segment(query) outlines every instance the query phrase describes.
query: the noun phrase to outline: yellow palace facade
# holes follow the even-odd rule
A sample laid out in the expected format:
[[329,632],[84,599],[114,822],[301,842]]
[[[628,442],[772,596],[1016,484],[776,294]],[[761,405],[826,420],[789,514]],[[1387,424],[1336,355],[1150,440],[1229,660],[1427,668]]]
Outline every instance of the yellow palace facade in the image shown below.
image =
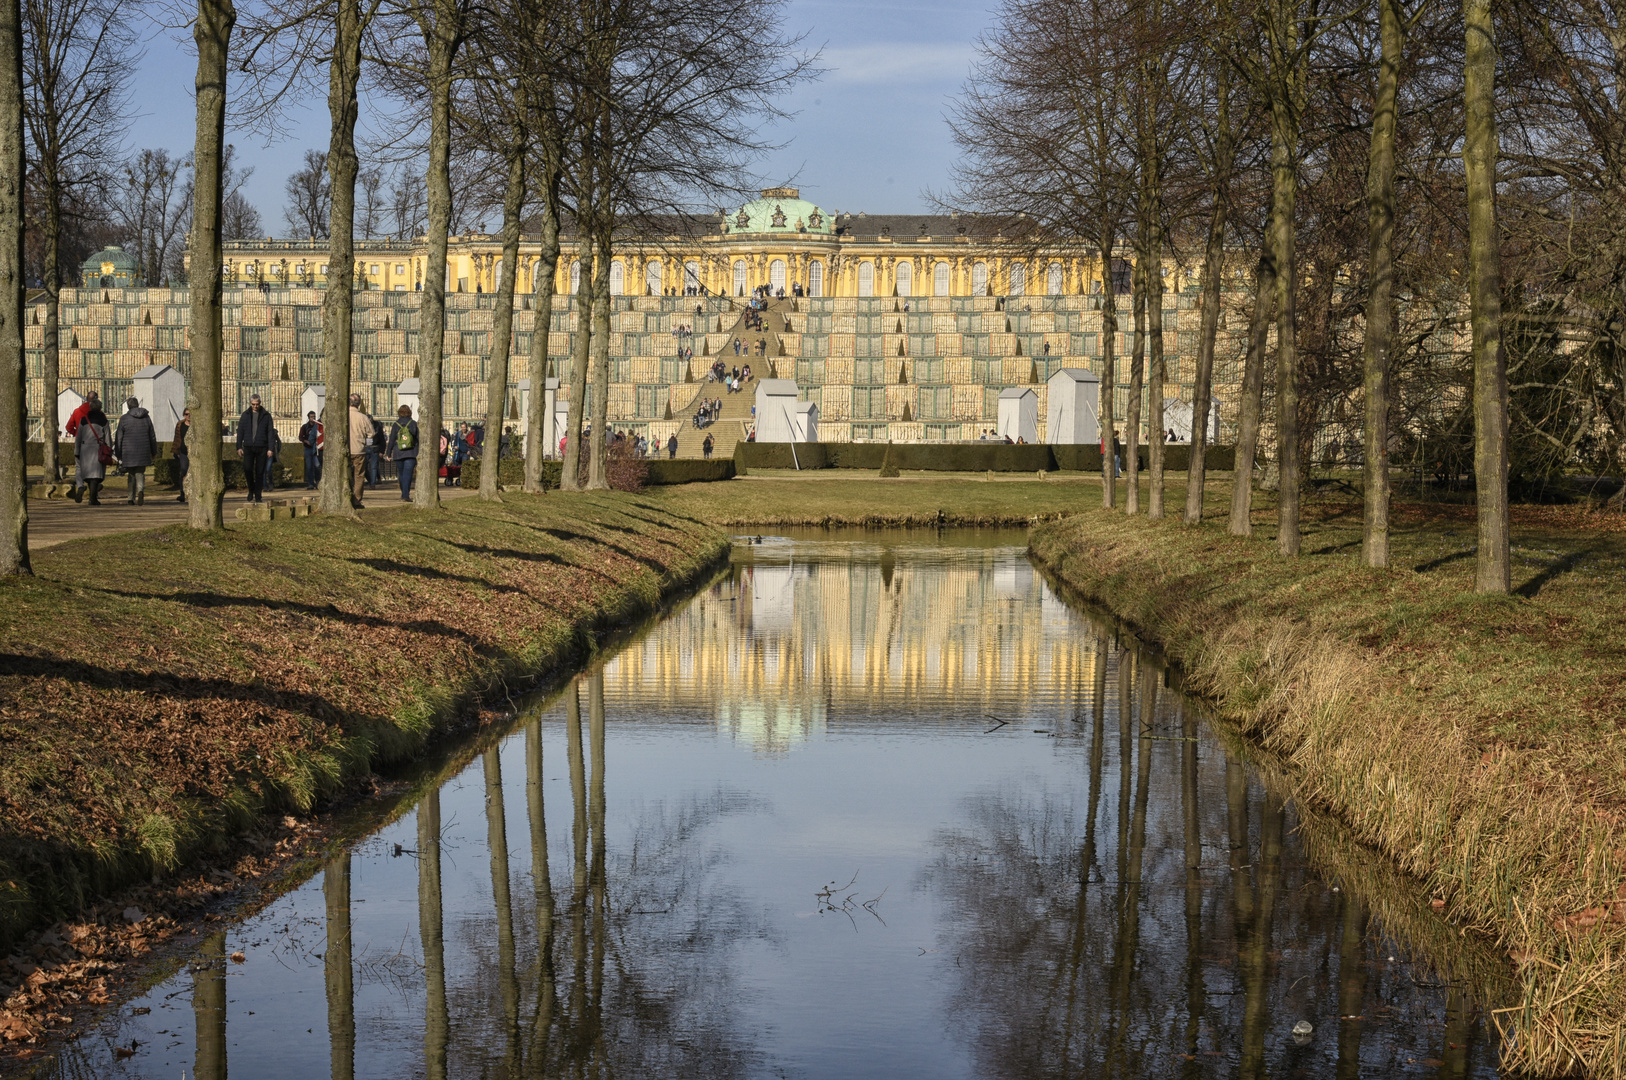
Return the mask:
[[[754,373],[796,380],[800,397],[819,406],[821,440],[956,441],[974,439],[993,427],[999,394],[1015,386],[1034,390],[1045,418],[1046,381],[1062,368],[1101,372],[1101,303],[1104,287],[1118,290],[1120,358],[1131,349],[1127,259],[1115,259],[1109,284],[1098,260],[1079,251],[1044,255],[1003,236],[990,224],[950,215],[871,215],[828,212],[790,188],[774,188],[735,211],[679,222],[668,232],[619,238],[611,268],[610,423],[661,441],[683,425],[716,358],[739,364],[730,345],[747,296],[760,286],[786,290],[785,322],[753,364]],[[290,438],[299,425],[302,393],[323,381],[322,301],[327,269],[324,243],[269,240],[228,244],[223,267],[227,280],[222,392],[229,417],[259,393]],[[84,288],[63,290],[61,373],[64,387],[122,401],[137,370],[167,363],[190,375],[187,291],[100,284],[88,273]],[[418,375],[418,305],[426,258],[422,242],[359,242],[352,378],[375,415],[394,414],[401,383]],[[448,265],[443,408],[449,422],[485,420],[495,283],[502,273],[500,241],[489,234],[452,237]],[[1167,405],[1191,401],[1198,323],[1198,282],[1172,262],[1163,269]],[[1246,293],[1227,287],[1214,375],[1220,439],[1229,439],[1236,417]],[[549,346],[551,377],[565,376],[578,324],[573,287],[582,270],[567,236],[554,285]],[[532,301],[539,250],[534,241],[521,247],[510,381],[518,388],[539,316]],[[29,415],[38,429],[43,315],[24,320],[30,377]],[[1119,419],[1127,406],[1128,363],[1117,364]],[[518,424],[517,395],[505,422]]]
[[[762,286],[791,293],[797,284],[809,298],[1053,296],[1099,294],[1103,286],[1098,258],[1087,255],[1038,256],[958,215],[879,215],[830,213],[800,197],[796,188],[771,188],[735,212],[675,221],[672,233],[620,239],[610,272],[610,293],[622,297],[701,295],[740,298]],[[324,287],[327,271],[325,242],[270,240],[228,243],[224,270],[229,286]],[[359,288],[381,291],[420,290],[427,262],[421,241],[358,241],[356,275]],[[501,240],[485,233],[451,237],[445,281],[449,294],[495,292],[502,272]],[[580,267],[567,236],[554,283],[555,294],[573,293]],[[519,292],[535,292],[539,258],[536,243],[521,243]],[[1171,292],[1194,283],[1173,266],[1164,275]],[[1128,261],[1118,267],[1120,286],[1127,286]]]

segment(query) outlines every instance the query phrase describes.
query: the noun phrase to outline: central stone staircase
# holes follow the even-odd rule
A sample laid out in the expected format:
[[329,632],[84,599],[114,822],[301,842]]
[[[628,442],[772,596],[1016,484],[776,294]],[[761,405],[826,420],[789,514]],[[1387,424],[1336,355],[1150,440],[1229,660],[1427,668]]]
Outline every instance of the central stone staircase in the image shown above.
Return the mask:
[[[708,379],[699,383],[695,394],[681,410],[674,410],[674,418],[683,421],[678,433],[677,458],[702,458],[705,435],[713,436],[713,459],[732,456],[736,444],[746,439],[751,426],[758,379],[767,377],[777,366],[782,376],[794,370],[794,358],[780,357],[780,335],[789,328],[784,313],[794,301],[787,299],[770,301],[762,316],[763,330],[747,330],[744,311],[739,316],[717,356],[698,358],[711,362],[721,359],[729,369],[750,365],[753,376],[737,393],[729,393],[724,383]],[[705,428],[695,428],[693,420],[703,401],[718,398],[723,402],[719,418]],[[734,341],[741,341],[741,355],[734,355]],[[757,355],[759,341],[766,355]],[[660,454],[667,455],[663,445]]]

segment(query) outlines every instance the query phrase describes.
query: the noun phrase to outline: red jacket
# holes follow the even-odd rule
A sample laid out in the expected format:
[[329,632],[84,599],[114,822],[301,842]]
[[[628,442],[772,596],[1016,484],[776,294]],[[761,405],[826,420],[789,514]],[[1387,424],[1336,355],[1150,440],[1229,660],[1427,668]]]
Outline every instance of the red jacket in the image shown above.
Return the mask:
[[65,426],[66,434],[71,437],[75,436],[80,423],[92,408],[92,403],[87,400],[81,403],[70,416]]

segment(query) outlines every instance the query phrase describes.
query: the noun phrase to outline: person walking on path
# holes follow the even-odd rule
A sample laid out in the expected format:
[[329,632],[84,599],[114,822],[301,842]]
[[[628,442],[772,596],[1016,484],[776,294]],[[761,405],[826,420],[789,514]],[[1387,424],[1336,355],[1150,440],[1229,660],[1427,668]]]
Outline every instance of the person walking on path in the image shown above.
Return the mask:
[[393,426],[389,441],[390,458],[396,463],[402,501],[410,501],[412,484],[419,450],[419,431],[417,423],[412,419],[411,408],[403,403],[398,410],[398,418]]
[[[69,417],[65,425],[66,434],[71,439],[76,439],[78,430],[84,419],[90,411],[101,411],[98,391],[91,390],[87,398],[74,411]],[[70,495],[77,500],[81,497],[86,478],[78,474],[77,469]]]
[[667,442],[667,448],[669,459],[675,459],[678,448],[678,439],[676,433],[672,433]]
[[367,452],[373,436],[373,419],[361,409],[362,399],[360,393],[352,393],[349,400],[348,427],[348,448],[351,471],[351,505],[353,509],[361,509],[363,486],[366,480]]
[[264,482],[274,452],[273,439],[274,424],[270,415],[263,407],[259,395],[252,395],[248,409],[240,416],[236,436],[237,455],[242,459],[248,490],[248,502],[262,503]]
[[714,446],[713,436],[709,432],[704,438],[702,446],[704,458],[710,459]]
[[375,416],[367,416],[367,420],[372,420],[372,439],[367,444],[367,487],[376,489],[379,485],[380,469],[379,461],[384,459],[385,452],[389,451],[389,447],[385,446],[384,422]]
[[300,429],[299,440],[304,449],[304,467],[305,489],[316,490],[320,482],[322,463],[323,439],[323,426],[315,412],[311,411],[307,415],[307,421]]
[[185,409],[174,430],[171,453],[178,463],[177,486],[181,489],[176,501],[180,503],[186,503],[185,484],[189,471],[189,452],[188,439],[191,423],[190,409]]
[[126,402],[126,412],[121,418],[117,427],[113,453],[128,475],[127,505],[143,505],[147,470],[153,463],[158,453],[158,442],[154,426],[147,410],[141,407],[137,398],[131,396]]
[[[77,480],[72,496],[77,503],[87,491],[90,505],[100,505],[99,492],[104,479],[107,465],[111,463],[112,450],[108,442],[108,419],[98,406],[87,411],[76,426],[75,449]],[[82,492],[79,486],[80,482],[85,486]]]
[[76,437],[79,425],[90,411],[101,411],[101,405],[98,391],[90,390],[86,399],[72,412],[65,425],[65,431],[69,437]]

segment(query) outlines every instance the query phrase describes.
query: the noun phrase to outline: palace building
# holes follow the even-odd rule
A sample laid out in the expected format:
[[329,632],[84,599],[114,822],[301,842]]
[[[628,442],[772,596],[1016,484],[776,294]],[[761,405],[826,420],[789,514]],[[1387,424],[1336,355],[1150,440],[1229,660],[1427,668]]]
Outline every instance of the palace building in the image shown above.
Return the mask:
[[[610,423],[658,441],[683,428],[699,398],[718,395],[704,380],[716,360],[796,383],[797,397],[818,407],[820,440],[973,440],[994,427],[1001,393],[1026,388],[1038,396],[1039,438],[1043,440],[1047,382],[1060,370],[1100,373],[1101,291],[1115,289],[1119,314],[1116,413],[1126,414],[1131,329],[1128,258],[1115,259],[1110,281],[1084,248],[1046,255],[990,221],[949,215],[864,215],[825,210],[790,188],[771,188],[736,211],[680,220],[618,239],[611,268]],[[290,440],[302,419],[300,402],[306,388],[322,384],[322,302],[327,270],[325,242],[273,240],[227,244],[223,396],[228,418],[259,393]],[[167,363],[189,376],[187,291],[135,286],[103,269],[121,261],[106,251],[86,262],[83,288],[62,291],[61,386],[121,402],[141,369]],[[402,383],[418,376],[418,303],[427,255],[421,242],[359,241],[352,379],[375,415],[393,415]],[[484,420],[495,291],[502,272],[500,240],[479,234],[452,237],[446,277],[444,412],[448,423]],[[1163,268],[1167,424],[1187,438],[1199,316],[1197,279],[1172,262]],[[1235,423],[1247,297],[1238,281],[1227,281],[1214,375],[1218,437],[1227,441]],[[567,235],[554,283],[549,346],[551,377],[565,376],[578,323],[573,287],[582,271]],[[538,313],[532,309],[539,250],[534,240],[521,245],[510,372],[511,392],[520,386]],[[771,330],[747,333],[739,323],[746,299],[759,285],[786,291]],[[36,308],[26,320],[30,418],[38,438],[43,314]],[[717,430],[719,454],[749,430],[742,421]],[[512,392],[507,423],[520,426],[521,395]]]

